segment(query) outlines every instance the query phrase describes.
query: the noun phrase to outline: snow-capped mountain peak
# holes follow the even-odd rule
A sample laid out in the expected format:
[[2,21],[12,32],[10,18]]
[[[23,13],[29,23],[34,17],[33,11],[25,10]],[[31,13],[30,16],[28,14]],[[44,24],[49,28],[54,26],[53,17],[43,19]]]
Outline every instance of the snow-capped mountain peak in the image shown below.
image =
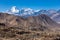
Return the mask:
[[36,16],[40,14],[45,14],[49,16],[50,16],[50,18],[54,20],[59,23],[60,23],[60,11],[59,9],[57,13],[57,10],[34,10],[30,8],[23,8],[19,10],[15,7],[17,6],[13,6],[11,9],[6,11],[6,13],[10,14],[14,14],[14,15],[26,17],[31,16]]
[[22,10],[27,11],[32,11],[34,9],[28,8],[22,8]]
[[13,6],[12,8],[11,6],[11,9],[6,11],[6,13],[10,14],[14,14],[19,13],[19,10],[15,7],[17,6]]
[[17,15],[22,16],[28,16],[29,14],[29,16],[34,14],[35,12],[39,12],[41,10],[34,10],[30,8],[23,8],[19,10],[18,10],[16,6],[12,6],[14,7],[11,7],[11,9],[6,11],[6,13]]
[[11,9],[11,12],[16,13],[20,12],[19,11],[16,7],[17,6],[13,6]]
[[34,10],[30,8],[22,8],[20,11],[20,15],[22,16],[31,15],[34,13]]

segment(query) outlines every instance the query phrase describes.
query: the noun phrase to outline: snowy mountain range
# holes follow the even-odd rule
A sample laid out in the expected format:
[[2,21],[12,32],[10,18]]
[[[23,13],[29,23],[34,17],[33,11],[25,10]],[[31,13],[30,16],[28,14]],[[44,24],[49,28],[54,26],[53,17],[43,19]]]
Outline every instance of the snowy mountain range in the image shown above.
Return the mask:
[[56,11],[58,10],[49,9],[51,10],[34,10],[30,8],[24,8],[20,9],[20,10],[15,7],[17,6],[13,6],[11,9],[6,11],[6,13],[12,14],[25,17],[31,16],[35,16],[41,14],[45,14],[49,16],[51,16],[49,17],[58,23],[60,23],[60,10]]

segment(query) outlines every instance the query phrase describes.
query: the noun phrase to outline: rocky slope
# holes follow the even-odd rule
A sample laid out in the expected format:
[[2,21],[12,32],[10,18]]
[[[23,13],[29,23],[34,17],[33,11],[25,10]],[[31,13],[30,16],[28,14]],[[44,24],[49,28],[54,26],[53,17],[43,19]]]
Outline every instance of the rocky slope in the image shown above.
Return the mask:
[[8,27],[8,25],[15,26],[22,26],[27,27],[31,25],[35,25],[39,26],[37,25],[41,26],[39,25],[48,26],[55,26],[59,25],[48,16],[44,14],[43,14],[36,16],[30,16],[26,18],[20,17],[21,16],[17,16],[10,14],[4,13],[0,13],[0,23],[5,23]]
[[[60,40],[60,30],[54,30],[56,29],[60,27],[59,24],[58,24],[49,17],[47,15],[43,14],[36,16],[30,16],[26,18],[25,18],[18,16],[13,15],[5,13],[0,13],[0,40]],[[51,30],[52,28],[53,30]]]

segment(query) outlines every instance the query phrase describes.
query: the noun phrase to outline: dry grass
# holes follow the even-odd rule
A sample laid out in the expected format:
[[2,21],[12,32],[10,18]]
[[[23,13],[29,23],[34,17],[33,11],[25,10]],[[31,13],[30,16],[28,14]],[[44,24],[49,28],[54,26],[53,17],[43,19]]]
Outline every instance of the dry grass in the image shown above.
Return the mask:
[[1,27],[0,30],[0,40],[60,40],[60,32],[56,31],[37,31],[35,30],[36,31],[29,30],[25,28],[10,27],[9,28],[7,27],[8,28]]

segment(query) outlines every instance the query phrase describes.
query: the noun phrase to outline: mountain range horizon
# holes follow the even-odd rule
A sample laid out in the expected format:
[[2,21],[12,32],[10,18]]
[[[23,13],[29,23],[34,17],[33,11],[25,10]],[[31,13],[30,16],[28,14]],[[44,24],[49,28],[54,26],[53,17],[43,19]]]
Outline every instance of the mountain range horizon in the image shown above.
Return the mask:
[[[40,14],[46,14],[47,15],[52,19],[58,23],[60,23],[60,9],[58,10],[51,9],[47,10],[41,9],[43,10],[38,9],[40,10],[36,10],[29,8],[23,8],[19,10],[16,6],[13,6],[12,8],[4,12],[5,13],[11,14],[24,17],[35,16],[39,15]],[[57,19],[58,19],[58,20],[57,21]]]
[[[9,11],[8,9],[6,12],[0,12],[0,35],[1,33],[0,38],[1,36],[0,40],[2,37],[2,40],[5,40],[5,38],[9,40],[13,40],[14,39],[15,40],[19,40],[19,39],[24,40],[30,40],[34,39],[33,40],[46,40],[44,39],[48,40],[60,40],[60,35],[59,37],[60,33],[60,10],[56,11],[57,10],[34,10],[30,8],[24,8],[20,10],[15,7],[17,6],[12,7]],[[12,37],[13,39],[10,38]],[[45,38],[40,38],[43,37]],[[27,36],[28,36],[28,37],[27,38]],[[24,38],[21,38],[22,37]],[[34,38],[34,37],[35,37],[36,38]],[[57,39],[57,37],[58,37],[58,38]],[[39,39],[36,39],[37,38]],[[50,39],[50,38],[51,38],[52,39]],[[17,38],[18,38],[18,39],[17,39]],[[31,38],[32,38],[32,39],[31,39]]]
[[60,40],[60,0],[0,0],[0,40]]

